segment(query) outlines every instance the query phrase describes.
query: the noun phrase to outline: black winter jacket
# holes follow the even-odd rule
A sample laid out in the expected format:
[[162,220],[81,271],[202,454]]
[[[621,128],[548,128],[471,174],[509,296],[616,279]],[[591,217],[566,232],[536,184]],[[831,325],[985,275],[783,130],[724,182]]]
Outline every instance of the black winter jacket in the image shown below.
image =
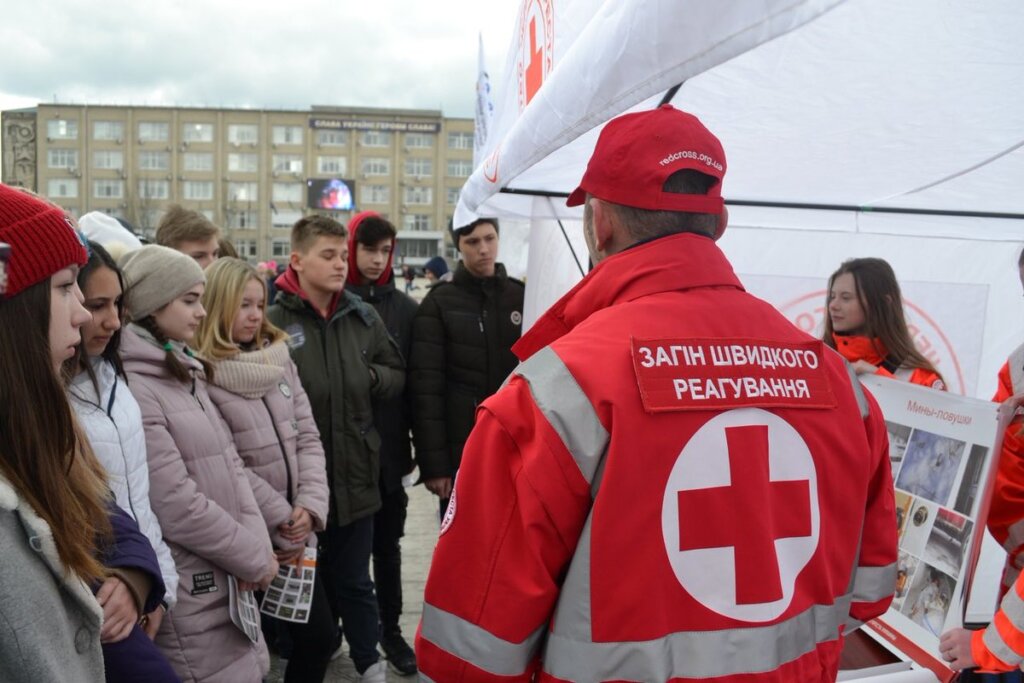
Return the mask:
[[[395,397],[375,400],[373,409],[375,425],[381,437],[381,488],[386,493],[392,493],[402,487],[402,478],[414,468],[410,438],[411,423],[408,392],[404,391]],[[346,288],[373,306],[382,319],[389,334],[398,346],[403,358],[407,363],[411,353],[413,322],[418,305],[411,297],[396,289],[393,272],[387,283],[363,285],[347,284]]]
[[521,335],[524,286],[521,281],[508,277],[502,264],[497,264],[495,276],[488,278],[476,278],[460,262],[451,282],[437,284],[425,297],[418,310],[413,324],[413,345],[409,365],[409,380],[412,397],[414,445],[422,479],[453,476],[459,465],[464,444],[473,426],[477,406],[498,389],[519,362],[510,349]]

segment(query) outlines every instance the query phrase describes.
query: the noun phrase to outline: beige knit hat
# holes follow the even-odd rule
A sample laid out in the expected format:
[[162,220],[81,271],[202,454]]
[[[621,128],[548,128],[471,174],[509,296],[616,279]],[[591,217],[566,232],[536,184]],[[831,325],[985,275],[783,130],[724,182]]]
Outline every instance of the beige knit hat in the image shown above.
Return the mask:
[[125,296],[131,320],[139,321],[176,299],[198,283],[205,283],[206,278],[198,263],[191,257],[171,248],[157,245],[147,245],[126,255],[120,263],[125,280]]

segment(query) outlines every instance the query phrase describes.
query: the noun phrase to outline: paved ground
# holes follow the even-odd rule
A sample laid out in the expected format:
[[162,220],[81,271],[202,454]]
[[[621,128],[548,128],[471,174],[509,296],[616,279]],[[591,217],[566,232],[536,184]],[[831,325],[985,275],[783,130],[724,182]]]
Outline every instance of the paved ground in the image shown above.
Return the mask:
[[[410,499],[405,536],[402,541],[403,557],[403,585],[404,611],[401,622],[403,631],[411,645],[420,616],[424,587],[431,556],[435,545],[438,531],[437,498],[431,494],[421,485],[407,489]],[[346,652],[332,663],[325,681],[338,682],[358,681],[358,675],[348,656]],[[267,678],[270,683],[280,683],[283,679],[283,662],[272,657],[271,675]],[[415,676],[405,677],[399,676],[389,669],[388,682],[400,682],[415,681]]]

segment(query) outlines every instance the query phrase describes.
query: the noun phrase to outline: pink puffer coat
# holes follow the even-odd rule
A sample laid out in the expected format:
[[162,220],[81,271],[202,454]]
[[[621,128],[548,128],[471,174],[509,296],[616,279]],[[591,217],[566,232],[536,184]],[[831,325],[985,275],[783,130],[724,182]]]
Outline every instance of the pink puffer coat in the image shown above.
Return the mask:
[[[213,381],[208,387],[209,394],[230,429],[237,450],[245,464],[252,487],[275,547],[288,550],[296,545],[280,537],[276,527],[288,520],[294,507],[304,507],[313,516],[315,532],[323,529],[327,520],[329,498],[324,451],[308,398],[300,382],[297,369],[290,357],[286,343],[282,341],[257,351],[247,352],[216,363]],[[307,545],[316,545],[316,534],[310,533]]]
[[243,467],[224,424],[208,395],[200,363],[180,353],[179,357],[191,370],[194,382],[182,385],[165,367],[165,351],[143,330],[133,325],[123,331],[121,351],[131,390],[141,409],[145,431],[150,480],[150,499],[180,576],[177,605],[164,619],[155,641],[183,681],[226,682],[260,681],[269,668],[268,654],[262,639],[255,645],[229,620],[227,574],[246,581],[257,581],[269,572],[273,560],[271,543]]

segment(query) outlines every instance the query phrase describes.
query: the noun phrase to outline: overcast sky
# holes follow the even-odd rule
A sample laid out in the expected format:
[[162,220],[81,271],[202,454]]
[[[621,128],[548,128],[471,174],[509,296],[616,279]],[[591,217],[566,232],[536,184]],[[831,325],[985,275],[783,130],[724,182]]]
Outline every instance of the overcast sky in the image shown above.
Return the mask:
[[0,110],[53,102],[249,107],[256,108],[307,108],[313,104],[441,109],[448,116],[473,116],[479,33],[483,34],[486,63],[493,83],[499,82],[520,0],[444,0],[440,2],[409,0],[294,0],[287,2],[208,0],[169,0],[157,3],[117,0],[88,3],[77,0],[25,0],[5,3],[0,29]]

